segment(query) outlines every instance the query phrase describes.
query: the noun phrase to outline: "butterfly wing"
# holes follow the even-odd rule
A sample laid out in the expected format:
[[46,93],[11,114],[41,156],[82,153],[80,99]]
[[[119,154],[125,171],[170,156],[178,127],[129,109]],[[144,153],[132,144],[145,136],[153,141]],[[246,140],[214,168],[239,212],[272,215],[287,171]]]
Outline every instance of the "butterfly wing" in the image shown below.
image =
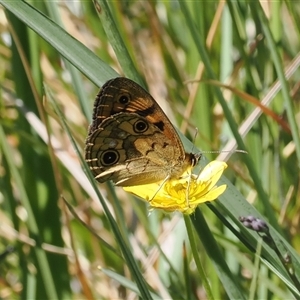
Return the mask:
[[177,150],[178,157],[184,159],[184,149],[181,141],[176,131],[168,118],[154,99],[148,92],[132,80],[122,77],[117,77],[105,83],[96,98],[94,106],[93,121],[89,131],[91,132],[98,128],[102,121],[111,116],[122,112],[131,113],[135,113],[143,117],[162,131],[166,137],[173,141],[174,146]]
[[[187,167],[193,164],[193,156],[185,153],[182,143],[176,131],[165,114],[151,95],[136,83],[126,78],[118,77],[105,83],[96,98],[94,106],[93,119],[86,143],[86,160],[98,181],[102,182],[112,179],[117,185],[128,186],[157,182],[168,177],[178,177],[185,171]],[[140,130],[137,125],[141,126]]]
[[85,158],[91,169],[95,177],[100,183],[111,179],[118,185],[124,186],[137,185],[156,182],[163,180],[176,168],[176,164],[173,159],[176,151],[172,143],[173,141],[167,138],[161,130],[153,124],[149,123],[147,119],[134,113],[118,113],[104,120],[96,130],[91,133],[86,142],[86,154]]

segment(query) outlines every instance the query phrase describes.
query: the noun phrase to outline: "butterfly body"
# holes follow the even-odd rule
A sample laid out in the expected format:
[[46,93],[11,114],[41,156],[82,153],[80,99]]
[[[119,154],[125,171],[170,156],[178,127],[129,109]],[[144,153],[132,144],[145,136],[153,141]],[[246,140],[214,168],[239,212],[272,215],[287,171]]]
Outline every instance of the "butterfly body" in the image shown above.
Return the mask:
[[178,178],[190,167],[194,166],[198,160],[197,156],[185,152],[181,141],[176,131],[164,113],[151,95],[136,83],[126,78],[118,77],[105,83],[96,98],[94,108],[93,121],[89,128],[85,151],[85,158],[96,179],[100,182],[111,180],[117,185],[124,186],[140,185],[162,181],[168,179]]

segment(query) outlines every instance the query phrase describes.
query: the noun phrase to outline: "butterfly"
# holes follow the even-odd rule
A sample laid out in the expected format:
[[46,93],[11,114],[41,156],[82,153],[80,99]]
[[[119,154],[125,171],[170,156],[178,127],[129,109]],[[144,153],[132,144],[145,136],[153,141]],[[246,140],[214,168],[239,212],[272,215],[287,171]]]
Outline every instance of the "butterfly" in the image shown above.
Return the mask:
[[139,85],[132,80],[122,77],[117,77],[106,82],[98,94],[94,104],[93,119],[88,131],[85,150],[85,159],[96,180],[100,182],[111,180],[118,186],[134,186],[147,184],[179,178],[188,169],[197,164],[200,156],[195,154],[185,152],[183,145],[175,129],[168,118],[151,95]]

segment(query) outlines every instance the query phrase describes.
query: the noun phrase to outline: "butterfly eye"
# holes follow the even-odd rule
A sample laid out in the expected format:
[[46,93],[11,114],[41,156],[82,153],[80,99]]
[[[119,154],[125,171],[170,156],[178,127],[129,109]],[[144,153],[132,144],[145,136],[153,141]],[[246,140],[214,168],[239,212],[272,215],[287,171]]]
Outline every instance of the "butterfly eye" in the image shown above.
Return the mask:
[[142,133],[146,131],[149,127],[147,123],[146,122],[142,120],[138,120],[138,121],[134,123],[133,128],[136,133]]
[[114,164],[118,162],[119,160],[119,153],[117,151],[113,150],[107,150],[103,152],[100,159],[101,159],[101,163],[105,166],[109,166]]
[[123,96],[120,96],[119,101],[120,104],[127,104],[129,101],[129,97],[125,95],[121,95]]

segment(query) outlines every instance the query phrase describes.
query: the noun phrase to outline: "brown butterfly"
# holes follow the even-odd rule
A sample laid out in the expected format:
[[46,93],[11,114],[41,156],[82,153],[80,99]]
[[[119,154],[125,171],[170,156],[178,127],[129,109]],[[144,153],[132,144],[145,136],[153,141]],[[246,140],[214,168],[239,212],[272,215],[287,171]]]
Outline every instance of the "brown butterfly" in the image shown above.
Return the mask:
[[94,106],[93,121],[89,128],[85,151],[85,159],[98,182],[111,180],[118,186],[130,186],[146,184],[178,178],[189,168],[194,166],[199,161],[199,156],[185,152],[183,145],[175,129],[165,114],[151,95],[136,83],[126,78],[118,77],[105,83],[96,98]]

